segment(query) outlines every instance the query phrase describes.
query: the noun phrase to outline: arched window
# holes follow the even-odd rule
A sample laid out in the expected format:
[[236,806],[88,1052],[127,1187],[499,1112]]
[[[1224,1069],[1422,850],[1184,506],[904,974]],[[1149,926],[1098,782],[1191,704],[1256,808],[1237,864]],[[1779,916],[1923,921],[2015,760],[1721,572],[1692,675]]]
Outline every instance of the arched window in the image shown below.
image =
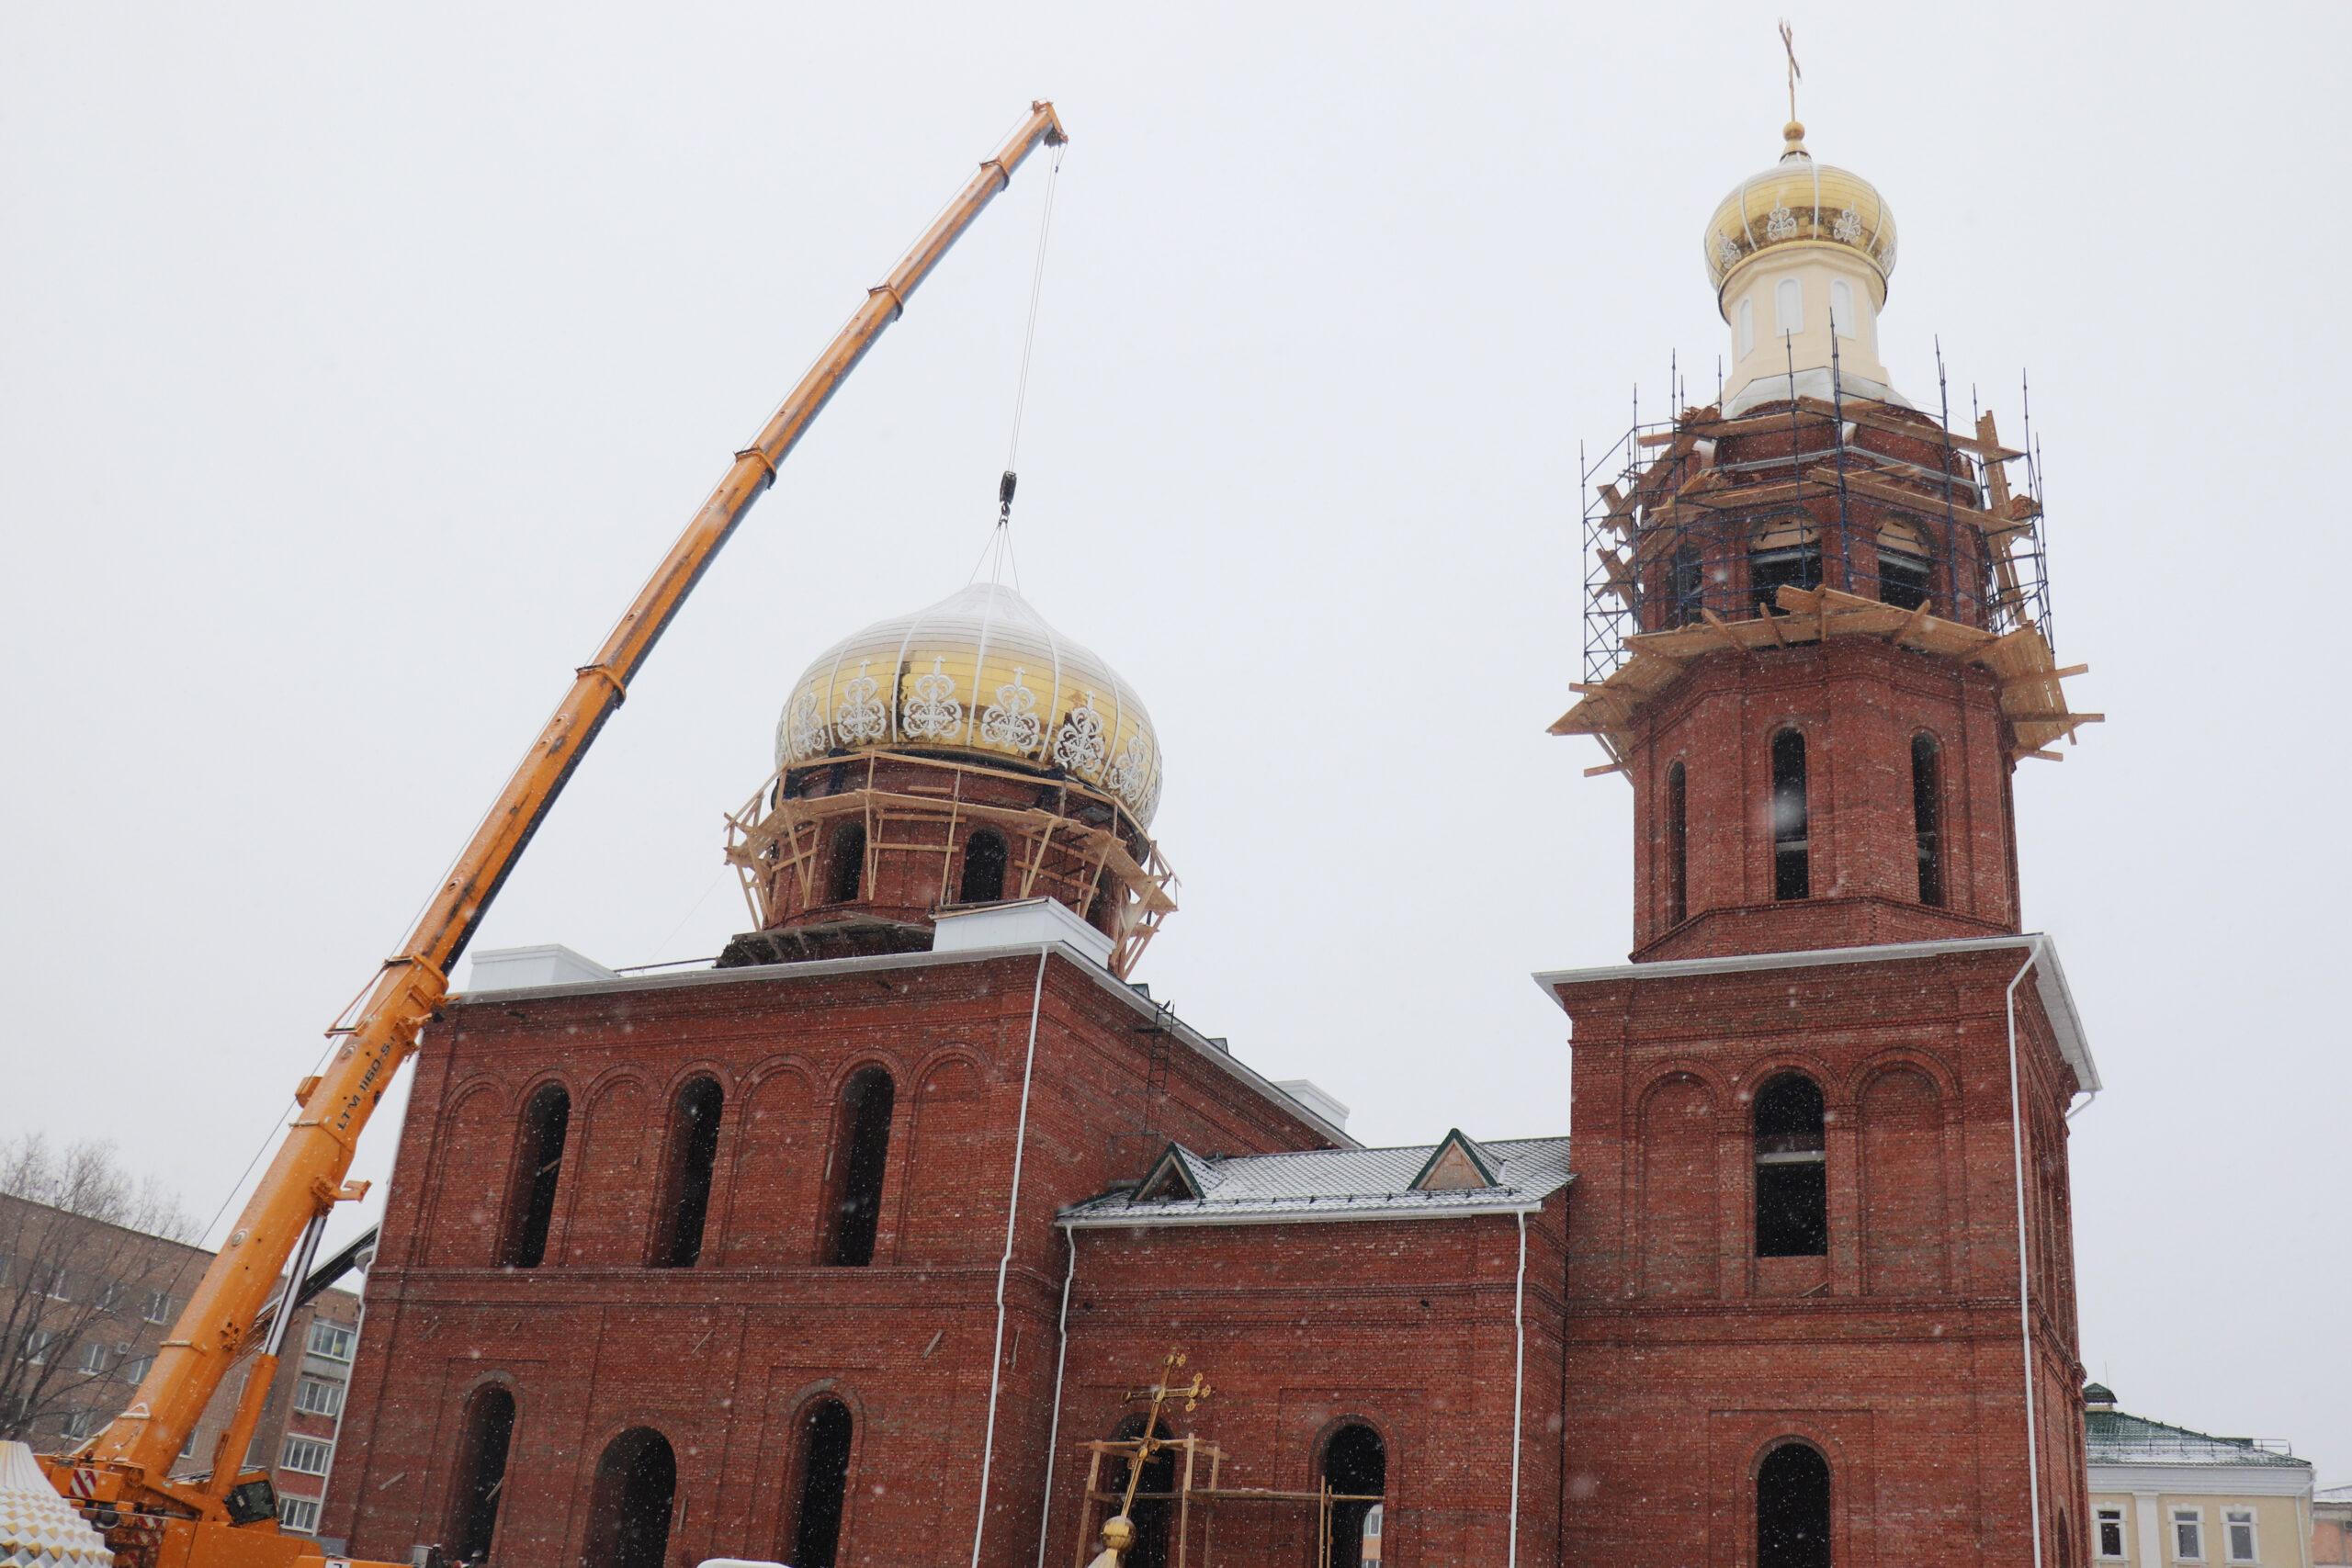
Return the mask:
[[1776,596],[1782,586],[1812,591],[1822,582],[1822,550],[1818,531],[1801,518],[1791,517],[1766,524],[1751,539],[1748,555],[1750,594],[1760,614],[1781,614]]
[[1930,563],[1926,546],[1916,530],[1901,523],[1890,522],[1881,528],[1877,537],[1879,591],[1881,601],[1905,610],[1916,610],[1928,604],[1930,596]]
[[1008,848],[1005,839],[993,829],[980,829],[971,833],[967,840],[959,889],[959,901],[966,904],[993,901],[1002,898],[1008,861]]
[[1753,296],[1747,296],[1740,300],[1737,310],[1737,353],[1743,358],[1754,351],[1755,345],[1755,315]]
[[1771,1078],[1758,1092],[1753,1103],[1757,1257],[1826,1256],[1827,1237],[1824,1098],[1817,1085],[1802,1074],[1785,1073]]
[[1670,559],[1670,587],[1673,603],[1673,626],[1689,626],[1702,621],[1705,585],[1702,553],[1697,545],[1686,542],[1677,547]]
[[1688,918],[1687,792],[1685,764],[1678,760],[1668,767],[1666,783],[1665,820],[1667,893],[1667,925],[1678,926]]
[[1772,777],[1771,822],[1773,836],[1774,897],[1778,901],[1810,897],[1808,779],[1804,737],[1796,729],[1781,729],[1772,736],[1770,762]]
[[549,1082],[534,1094],[526,1107],[509,1201],[507,1232],[501,1250],[501,1263],[512,1268],[536,1268],[544,1260],[568,1133],[571,1100],[563,1086]]
[[1827,1463],[1818,1450],[1804,1443],[1791,1442],[1773,1449],[1759,1467],[1757,1478],[1757,1568],[1832,1568],[1830,1475]]
[[[1172,1496],[1177,1482],[1176,1450],[1163,1447],[1144,1462],[1130,1516],[1135,1530],[1134,1544],[1122,1559],[1121,1568],[1167,1568],[1171,1561],[1170,1529]],[[1125,1497],[1132,1461],[1122,1457],[1106,1467],[1105,1492]],[[1139,1414],[1128,1416],[1117,1428],[1114,1441],[1133,1442],[1145,1436],[1147,1416]],[[1162,1420],[1156,1434],[1163,1439],[1175,1436]]]
[[459,1451],[458,1467],[451,1493],[450,1516],[445,1538],[453,1563],[481,1563],[490,1557],[514,1427],[516,1405],[509,1389],[493,1382],[477,1390],[468,1404]]
[[835,1568],[846,1496],[854,1429],[852,1415],[843,1402],[828,1398],[811,1405],[802,1423],[798,1461],[799,1476],[789,1560],[794,1568]]
[[849,822],[837,829],[832,836],[828,880],[828,901],[833,903],[852,902],[858,899],[863,883],[867,840],[863,822]]
[[1853,294],[1850,283],[1846,278],[1832,279],[1829,288],[1829,299],[1832,325],[1837,335],[1850,339],[1856,336]]
[[876,1066],[853,1076],[843,1094],[832,1156],[831,1186],[833,1194],[827,1261],[835,1266],[860,1267],[870,1265],[874,1254],[895,1098],[894,1082],[887,1070]]
[[1361,1500],[1333,1502],[1329,1543],[1325,1568],[1356,1568],[1361,1562],[1367,1517],[1385,1493],[1385,1448],[1378,1432],[1368,1425],[1353,1423],[1338,1427],[1328,1439],[1323,1458],[1323,1479],[1332,1494]]
[[585,1568],[663,1568],[676,1486],[676,1457],[667,1438],[651,1427],[635,1427],[623,1432],[607,1445],[598,1462],[592,1495],[588,1532],[582,1561]]
[[1945,901],[1940,826],[1942,802],[1939,747],[1934,738],[1924,732],[1915,735],[1911,743],[1912,784],[1919,901],[1927,906],[1942,907]]
[[1801,281],[1794,277],[1783,277],[1776,284],[1775,294],[1776,332],[1782,336],[1801,333],[1804,330]]
[[663,1203],[657,1216],[658,1230],[651,1261],[656,1268],[692,1268],[699,1261],[708,1208],[724,1096],[718,1085],[707,1077],[695,1077],[682,1087],[674,1101],[664,1163]]

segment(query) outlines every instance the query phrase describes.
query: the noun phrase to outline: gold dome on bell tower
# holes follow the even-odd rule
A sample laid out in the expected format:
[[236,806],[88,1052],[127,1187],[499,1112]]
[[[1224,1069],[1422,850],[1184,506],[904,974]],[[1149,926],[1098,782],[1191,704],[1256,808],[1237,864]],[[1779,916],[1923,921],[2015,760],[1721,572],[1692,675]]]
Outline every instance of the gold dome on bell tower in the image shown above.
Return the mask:
[[1816,162],[1804,146],[1804,126],[1792,120],[1784,129],[1784,150],[1778,163],[1741,182],[1718,205],[1703,235],[1704,262],[1727,321],[1730,318],[1729,298],[1736,276],[1759,257],[1824,248],[1860,256],[1874,284],[1874,305],[1883,307],[1896,255],[1896,226],[1890,208],[1875,186],[1857,174]]

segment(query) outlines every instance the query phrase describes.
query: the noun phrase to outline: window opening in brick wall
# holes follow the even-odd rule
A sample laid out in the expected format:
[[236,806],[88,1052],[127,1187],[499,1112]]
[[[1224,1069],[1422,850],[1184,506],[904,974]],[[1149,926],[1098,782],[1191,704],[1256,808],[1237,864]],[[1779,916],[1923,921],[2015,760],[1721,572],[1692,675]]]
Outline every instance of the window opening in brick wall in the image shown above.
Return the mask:
[[846,1404],[836,1399],[823,1399],[812,1405],[803,1418],[798,1460],[799,1481],[788,1560],[794,1568],[836,1568],[854,1437],[854,1420]]
[[895,1098],[894,1083],[888,1071],[876,1066],[854,1075],[844,1091],[832,1160],[833,1200],[827,1262],[836,1266],[863,1267],[871,1263],[875,1248]]
[[1759,528],[1750,542],[1748,558],[1750,591],[1758,614],[1782,615],[1776,595],[1782,586],[1812,591],[1822,582],[1822,551],[1818,531],[1800,519],[1782,519]]
[[832,835],[829,877],[828,901],[833,903],[852,902],[859,898],[866,849],[866,833],[863,823],[852,822],[840,827]]
[[1698,545],[1687,542],[1677,547],[1670,560],[1670,583],[1674,607],[1673,625],[1680,627],[1702,622],[1705,586],[1702,554]]
[[308,1498],[286,1497],[278,1501],[278,1522],[281,1529],[304,1534],[313,1533],[319,1517],[320,1500]]
[[150,1291],[147,1295],[143,1314],[143,1320],[152,1324],[167,1324],[171,1321],[173,1303],[171,1295],[164,1292]]
[[314,1319],[311,1327],[308,1343],[309,1352],[334,1360],[348,1361],[352,1359],[353,1332],[349,1326],[322,1319]]
[[476,1391],[468,1404],[446,1538],[454,1561],[459,1564],[485,1562],[492,1548],[517,1409],[511,1390],[493,1382]]
[[1808,778],[1805,742],[1801,731],[1783,728],[1773,735],[1770,745],[1774,892],[1775,900],[1803,899],[1810,897]]
[[[1144,1463],[1130,1516],[1136,1531],[1133,1545],[1121,1561],[1121,1568],[1168,1568],[1170,1562],[1170,1517],[1177,1476],[1177,1456],[1174,1449],[1163,1448]],[[1123,1457],[1105,1468],[1104,1491],[1124,1496],[1128,1482],[1131,1461]],[[1138,1413],[1125,1419],[1113,1435],[1114,1441],[1134,1442],[1147,1432],[1147,1416]],[[1177,1436],[1163,1420],[1155,1431],[1164,1440]]]
[[2172,1516],[2177,1559],[2185,1562],[2202,1561],[2202,1525],[2201,1509],[2192,1507],[2173,1509]]
[[676,1464],[673,1447],[664,1436],[651,1427],[633,1427],[616,1436],[605,1449],[596,1469],[583,1562],[594,1568],[663,1568],[675,1494]]
[[[332,1444],[322,1440],[295,1436],[286,1438],[281,1461],[282,1468],[300,1473],[321,1475],[327,1473],[332,1454]],[[254,1457],[249,1453],[247,1463],[254,1463]]]
[[322,1379],[305,1376],[298,1380],[293,1406],[297,1411],[332,1418],[341,1414],[343,1385]]
[[1688,918],[1687,784],[1684,762],[1677,760],[1668,770],[1666,787],[1667,925],[1678,926]]
[[2097,1553],[2102,1559],[2121,1559],[2125,1557],[2124,1531],[2122,1510],[2119,1507],[2100,1507],[2097,1515]]
[[673,1105],[662,1190],[664,1196],[653,1258],[655,1267],[692,1268],[699,1261],[709,1203],[724,1093],[708,1077],[695,1077],[681,1088]]
[[1755,1102],[1756,1252],[1758,1257],[1825,1256],[1826,1252],[1826,1201],[1824,1100],[1818,1086],[1800,1073],[1777,1075],[1758,1091]]
[[1945,903],[1941,844],[1942,795],[1939,745],[1932,736],[1919,732],[1911,741],[1912,787],[1919,902],[1939,908]]
[[1881,529],[1877,537],[1879,595],[1883,603],[1906,610],[1917,610],[1928,603],[1931,584],[1928,549],[1918,534],[1905,524],[1890,522]]
[[1765,1458],[1757,1476],[1758,1568],[1831,1568],[1831,1484],[1828,1465],[1818,1450],[1799,1441],[1777,1447]]
[[982,829],[973,832],[967,840],[958,895],[960,902],[970,904],[1002,899],[1009,853],[1006,840],[993,829]]
[[2224,1511],[2225,1540],[2229,1562],[2240,1564],[2252,1563],[2257,1561],[2255,1515],[2250,1508],[2229,1508]]
[[[1351,1423],[1337,1428],[1327,1440],[1322,1465],[1324,1482],[1331,1493],[1377,1498],[1385,1493],[1385,1447],[1378,1432],[1369,1425]],[[1376,1504],[1367,1501],[1333,1503],[1327,1568],[1355,1568],[1362,1562],[1366,1517]]]
[[567,1139],[571,1105],[569,1094],[561,1085],[548,1083],[537,1091],[528,1103],[517,1156],[508,1232],[501,1261],[508,1267],[536,1268],[544,1261]]

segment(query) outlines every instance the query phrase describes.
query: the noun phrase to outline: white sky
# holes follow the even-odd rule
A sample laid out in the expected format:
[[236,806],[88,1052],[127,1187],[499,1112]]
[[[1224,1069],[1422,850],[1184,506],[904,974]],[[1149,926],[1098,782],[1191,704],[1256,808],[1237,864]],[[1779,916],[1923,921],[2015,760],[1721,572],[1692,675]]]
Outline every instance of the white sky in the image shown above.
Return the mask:
[[[1629,791],[1543,727],[1568,706],[1578,637],[1577,450],[1663,407],[1669,354],[1709,395],[1720,337],[1697,242],[1716,197],[1775,155],[1785,107],[1771,13],[1739,6],[1353,6],[158,7],[17,4],[0,10],[0,495],[7,553],[0,932],[16,985],[0,1061],[0,1128],[106,1134],[210,1213],[527,739],[684,518],[830,333],[1035,95],[1053,95],[1070,125],[1015,513],[1023,586],[1060,628],[1111,658],[1151,704],[1171,761],[1159,829],[1185,894],[1143,977],[1261,1069],[1327,1085],[1368,1142],[1558,1133],[1568,1121],[1564,1023],[1528,973],[1621,959],[1629,942]],[[1992,6],[1815,6],[1795,15],[1812,150],[1879,183],[1903,224],[1883,346],[1898,387],[1932,402],[1939,333],[1960,410],[1975,386],[2013,434],[2024,368],[2046,455],[2056,641],[2078,705],[2110,715],[2061,766],[2026,763],[2018,787],[2029,926],[2055,934],[2110,1089],[2074,1127],[2084,1359],[2138,1414],[2293,1441],[2328,1484],[2352,1482],[2345,948],[2344,410],[2347,18],[2343,8]],[[560,940],[613,965],[709,954],[748,919],[718,864],[719,820],[765,777],[775,713],[801,665],[840,634],[960,587],[993,518],[1044,164],[987,214],[822,420],[671,632],[482,930],[484,946]],[[388,1173],[390,1118],[363,1149],[363,1174]]]

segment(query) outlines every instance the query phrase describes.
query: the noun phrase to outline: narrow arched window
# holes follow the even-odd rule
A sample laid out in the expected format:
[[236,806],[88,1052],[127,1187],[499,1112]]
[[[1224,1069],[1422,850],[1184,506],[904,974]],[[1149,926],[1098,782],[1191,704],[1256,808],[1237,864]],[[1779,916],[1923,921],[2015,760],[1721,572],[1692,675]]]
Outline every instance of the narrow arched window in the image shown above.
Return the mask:
[[1740,299],[1737,310],[1737,353],[1743,358],[1754,351],[1756,335],[1754,300],[1752,295]]
[[1849,339],[1856,336],[1853,294],[1850,283],[1846,278],[1832,279],[1829,288],[1829,299],[1832,325],[1837,335]]
[[1781,729],[1771,739],[1771,822],[1773,837],[1774,897],[1778,901],[1810,897],[1808,779],[1804,737],[1796,729]]
[[1880,598],[1883,602],[1905,610],[1916,610],[1929,603],[1931,565],[1926,547],[1917,531],[1903,524],[1890,523],[1881,529],[1876,539]]
[[1668,769],[1665,795],[1665,838],[1668,926],[1680,925],[1688,917],[1687,794],[1685,764],[1678,760]]
[[859,897],[864,877],[867,836],[863,822],[851,822],[842,826],[832,834],[828,878],[828,901],[833,903],[852,902]]
[[681,1088],[673,1104],[664,1166],[663,1198],[652,1261],[655,1267],[692,1268],[699,1261],[710,1198],[720,1118],[725,1096],[718,1084],[708,1077],[696,1077]]
[[871,1264],[875,1249],[895,1099],[894,1082],[888,1071],[876,1066],[853,1076],[844,1092],[831,1160],[831,1182],[833,1199],[827,1261],[834,1266],[863,1267]]
[[1793,277],[1784,277],[1777,283],[1775,292],[1776,332],[1782,336],[1802,333],[1804,329],[1802,291],[1800,281]]
[[1822,582],[1822,548],[1818,531],[1801,519],[1791,518],[1766,525],[1752,536],[1748,555],[1750,593],[1760,614],[1782,613],[1776,597],[1782,587],[1812,591]]
[[1764,1460],[1757,1474],[1757,1568],[1831,1568],[1831,1490],[1828,1465],[1818,1450],[1804,1443],[1792,1442],[1774,1449]]
[[836,1399],[823,1399],[812,1405],[802,1421],[799,1440],[797,1493],[788,1561],[796,1568],[836,1568],[854,1436],[853,1418],[847,1405]]
[[1945,903],[1941,844],[1942,795],[1938,742],[1925,732],[1915,735],[1911,743],[1912,795],[1914,808],[1919,902],[1939,908]]
[[571,1099],[562,1085],[548,1083],[537,1091],[526,1105],[509,1204],[507,1230],[501,1250],[501,1262],[511,1268],[536,1268],[544,1261],[568,1134]]
[[633,1427],[608,1442],[598,1462],[592,1493],[588,1532],[582,1561],[589,1568],[663,1568],[676,1491],[676,1461],[671,1443],[651,1427]]
[[450,1516],[445,1539],[453,1562],[483,1563],[491,1554],[514,1422],[515,1405],[511,1391],[495,1382],[479,1389],[468,1403],[460,1443],[458,1472],[451,1491]]
[[1334,1500],[1331,1506],[1329,1541],[1324,1568],[1355,1568],[1365,1560],[1363,1554],[1368,1518],[1383,1499],[1385,1487],[1385,1448],[1378,1432],[1367,1424],[1351,1423],[1337,1428],[1326,1442],[1322,1477]]
[[993,829],[982,829],[972,832],[967,840],[958,896],[960,902],[967,904],[991,901],[1002,898],[1009,854],[1005,839]]
[[1773,1077],[1758,1092],[1754,1103],[1756,1255],[1761,1258],[1826,1256],[1827,1237],[1824,1098],[1816,1083],[1802,1074],[1787,1073]]
[[1670,559],[1670,587],[1674,607],[1672,626],[1689,626],[1702,621],[1704,604],[1704,575],[1702,553],[1696,544],[1686,542],[1677,547]]

